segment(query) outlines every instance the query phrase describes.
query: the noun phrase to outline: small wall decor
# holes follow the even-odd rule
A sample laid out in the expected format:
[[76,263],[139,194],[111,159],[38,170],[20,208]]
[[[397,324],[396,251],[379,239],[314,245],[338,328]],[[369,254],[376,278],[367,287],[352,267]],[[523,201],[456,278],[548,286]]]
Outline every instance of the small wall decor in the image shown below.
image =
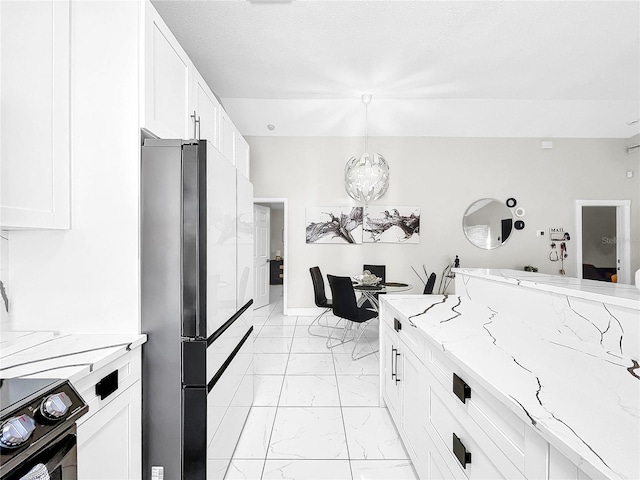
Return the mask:
[[306,207],[306,244],[316,243],[327,244],[362,244],[362,238],[363,212],[363,207],[337,206],[332,206],[328,207]]
[[516,230],[520,230],[524,229],[525,225],[525,222],[521,220],[517,220],[516,222],[515,220],[514,226]]
[[508,207],[512,208],[516,206],[517,204],[517,202],[515,198],[511,197],[512,198],[507,199],[506,204]]
[[419,243],[420,239],[420,207],[394,206],[367,206],[364,213],[363,238],[363,243]]
[[522,207],[517,207],[514,212],[515,216],[520,217],[524,217],[526,214],[526,210]]

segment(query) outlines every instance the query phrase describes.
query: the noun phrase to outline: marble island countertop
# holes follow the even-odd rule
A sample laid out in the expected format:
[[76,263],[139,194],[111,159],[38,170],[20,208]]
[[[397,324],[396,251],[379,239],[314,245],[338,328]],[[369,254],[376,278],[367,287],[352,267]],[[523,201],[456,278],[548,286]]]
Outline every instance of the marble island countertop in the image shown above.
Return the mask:
[[503,313],[460,296],[424,296],[394,295],[381,298],[384,303],[412,322],[407,331],[425,336],[431,345],[440,350],[477,382],[534,429],[546,440],[593,478],[640,479],[640,366],[637,359],[629,358],[619,351],[607,350],[563,333],[526,322],[509,312]]
[[146,342],[147,336],[143,334],[84,334],[56,335],[51,332],[0,332],[0,378],[28,377],[33,378],[65,378],[74,383],[80,380],[92,372],[113,361],[122,355]]
[[494,281],[516,285],[529,288],[591,300],[633,309],[640,310],[640,291],[633,285],[588,280],[572,277],[514,270],[502,269],[458,268],[452,270],[456,273],[471,277],[482,278]]

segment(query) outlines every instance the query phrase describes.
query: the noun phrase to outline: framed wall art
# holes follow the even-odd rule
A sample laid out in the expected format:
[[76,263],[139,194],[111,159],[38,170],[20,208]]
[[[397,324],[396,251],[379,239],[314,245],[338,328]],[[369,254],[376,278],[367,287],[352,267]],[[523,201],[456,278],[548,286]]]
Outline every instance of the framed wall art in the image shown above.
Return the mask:
[[363,207],[337,206],[331,206],[327,207],[306,207],[306,244],[361,244],[363,237]]
[[420,208],[413,206],[367,206],[364,211],[363,232],[363,243],[419,243],[420,239]]

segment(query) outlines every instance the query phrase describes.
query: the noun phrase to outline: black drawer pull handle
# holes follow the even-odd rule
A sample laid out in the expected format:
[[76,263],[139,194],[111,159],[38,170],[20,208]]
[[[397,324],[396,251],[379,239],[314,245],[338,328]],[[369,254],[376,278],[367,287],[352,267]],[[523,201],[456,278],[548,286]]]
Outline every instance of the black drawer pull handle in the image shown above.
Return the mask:
[[96,395],[100,396],[103,401],[106,398],[118,389],[118,370],[116,370],[102,378],[95,386]]
[[394,360],[396,357],[396,355],[397,349],[392,346],[391,353],[392,358],[391,361],[391,377],[394,378],[395,378],[397,374],[398,373],[394,372]]
[[466,399],[471,397],[471,387],[467,384],[459,377],[453,372],[453,390],[454,394],[458,397],[461,402],[466,403]]
[[467,451],[465,447],[457,435],[453,432],[453,450],[454,454],[462,466],[466,469],[466,465],[471,463],[471,453]]
[[398,332],[402,329],[402,323],[396,318],[394,318],[394,329],[397,333]]
[[395,378],[396,386],[401,380],[398,375],[398,357],[401,355],[397,349],[396,350],[395,356],[396,362],[396,371]]

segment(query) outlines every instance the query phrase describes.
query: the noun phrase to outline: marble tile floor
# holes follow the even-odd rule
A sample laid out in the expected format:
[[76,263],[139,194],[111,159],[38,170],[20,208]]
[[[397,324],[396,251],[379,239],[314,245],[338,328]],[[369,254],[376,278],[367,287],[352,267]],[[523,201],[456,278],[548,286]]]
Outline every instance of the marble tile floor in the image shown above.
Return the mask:
[[[386,408],[379,406],[379,386],[378,357],[375,353],[356,361],[351,360],[352,342],[328,351],[324,338],[309,336],[308,327],[314,317],[289,317],[282,314],[282,286],[271,286],[272,303],[254,312],[255,360],[255,400],[226,475],[226,480],[248,479],[253,480],[281,479],[304,480],[371,480],[376,479],[419,480]],[[372,352],[377,349],[377,325],[366,332],[357,354]]]

